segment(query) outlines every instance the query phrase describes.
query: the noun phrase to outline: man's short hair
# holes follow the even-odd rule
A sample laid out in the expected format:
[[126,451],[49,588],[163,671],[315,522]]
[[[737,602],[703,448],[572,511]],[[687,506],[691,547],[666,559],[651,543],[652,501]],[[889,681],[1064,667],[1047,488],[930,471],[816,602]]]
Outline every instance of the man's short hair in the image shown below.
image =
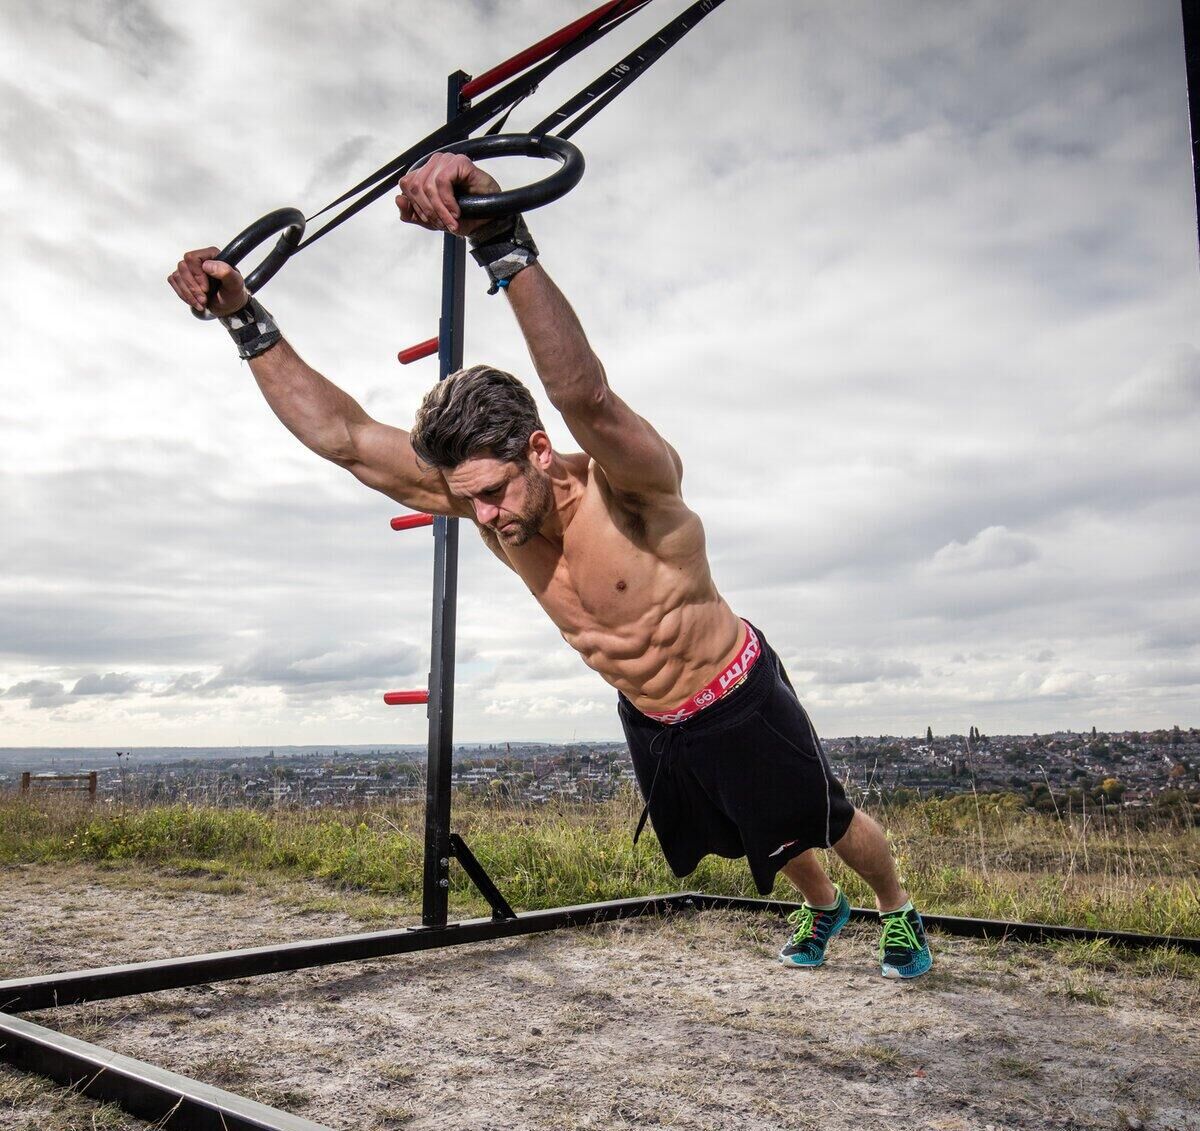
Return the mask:
[[505,462],[519,462],[525,457],[531,433],[544,430],[533,395],[516,377],[487,365],[475,365],[452,374],[429,391],[417,412],[410,436],[412,447],[421,461],[440,469],[454,468],[472,456],[489,456]]

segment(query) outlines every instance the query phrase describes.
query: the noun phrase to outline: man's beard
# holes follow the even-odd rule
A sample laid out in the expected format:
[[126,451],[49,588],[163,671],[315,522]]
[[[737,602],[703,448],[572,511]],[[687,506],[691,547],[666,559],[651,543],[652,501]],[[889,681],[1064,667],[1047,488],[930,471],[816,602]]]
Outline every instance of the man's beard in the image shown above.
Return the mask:
[[505,529],[501,536],[504,543],[513,546],[523,546],[535,536],[553,507],[553,492],[548,475],[532,468],[526,468],[523,473],[527,487],[526,512],[507,520]]

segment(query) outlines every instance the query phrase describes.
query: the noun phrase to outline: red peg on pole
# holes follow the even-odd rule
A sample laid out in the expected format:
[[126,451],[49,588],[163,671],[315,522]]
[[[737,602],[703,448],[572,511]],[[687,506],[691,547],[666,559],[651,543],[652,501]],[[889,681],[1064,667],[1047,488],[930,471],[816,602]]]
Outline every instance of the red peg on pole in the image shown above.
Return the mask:
[[429,703],[429,693],[427,689],[419,690],[405,690],[389,691],[384,694],[384,702],[388,705],[412,705]]
[[399,351],[397,356],[400,364],[406,365],[437,353],[439,348],[439,339],[435,337]]
[[434,516],[422,512],[394,517],[390,521],[391,528],[396,531],[408,530],[432,525],[434,521]]

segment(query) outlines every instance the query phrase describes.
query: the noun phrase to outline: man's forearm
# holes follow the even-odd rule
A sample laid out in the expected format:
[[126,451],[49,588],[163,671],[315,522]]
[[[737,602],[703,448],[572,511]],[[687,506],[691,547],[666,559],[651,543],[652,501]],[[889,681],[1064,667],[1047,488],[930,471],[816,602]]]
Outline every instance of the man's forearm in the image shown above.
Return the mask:
[[353,427],[368,420],[366,413],[355,400],[305,363],[286,340],[282,340],[264,353],[250,360],[249,366],[266,400],[281,422],[304,444],[319,455],[336,462],[345,462],[353,458]]
[[538,375],[552,403],[560,408],[565,404],[590,400],[602,394],[606,386],[603,367],[590,346],[577,316],[565,297],[541,266],[535,263],[512,278],[505,289],[527,344]]

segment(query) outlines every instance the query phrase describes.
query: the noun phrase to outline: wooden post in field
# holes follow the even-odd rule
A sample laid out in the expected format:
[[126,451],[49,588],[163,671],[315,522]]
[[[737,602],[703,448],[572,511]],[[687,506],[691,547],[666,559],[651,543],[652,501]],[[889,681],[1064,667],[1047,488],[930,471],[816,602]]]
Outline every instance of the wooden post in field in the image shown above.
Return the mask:
[[21,776],[21,780],[20,789],[21,793],[28,793],[30,790],[31,775],[30,771],[24,771]]

